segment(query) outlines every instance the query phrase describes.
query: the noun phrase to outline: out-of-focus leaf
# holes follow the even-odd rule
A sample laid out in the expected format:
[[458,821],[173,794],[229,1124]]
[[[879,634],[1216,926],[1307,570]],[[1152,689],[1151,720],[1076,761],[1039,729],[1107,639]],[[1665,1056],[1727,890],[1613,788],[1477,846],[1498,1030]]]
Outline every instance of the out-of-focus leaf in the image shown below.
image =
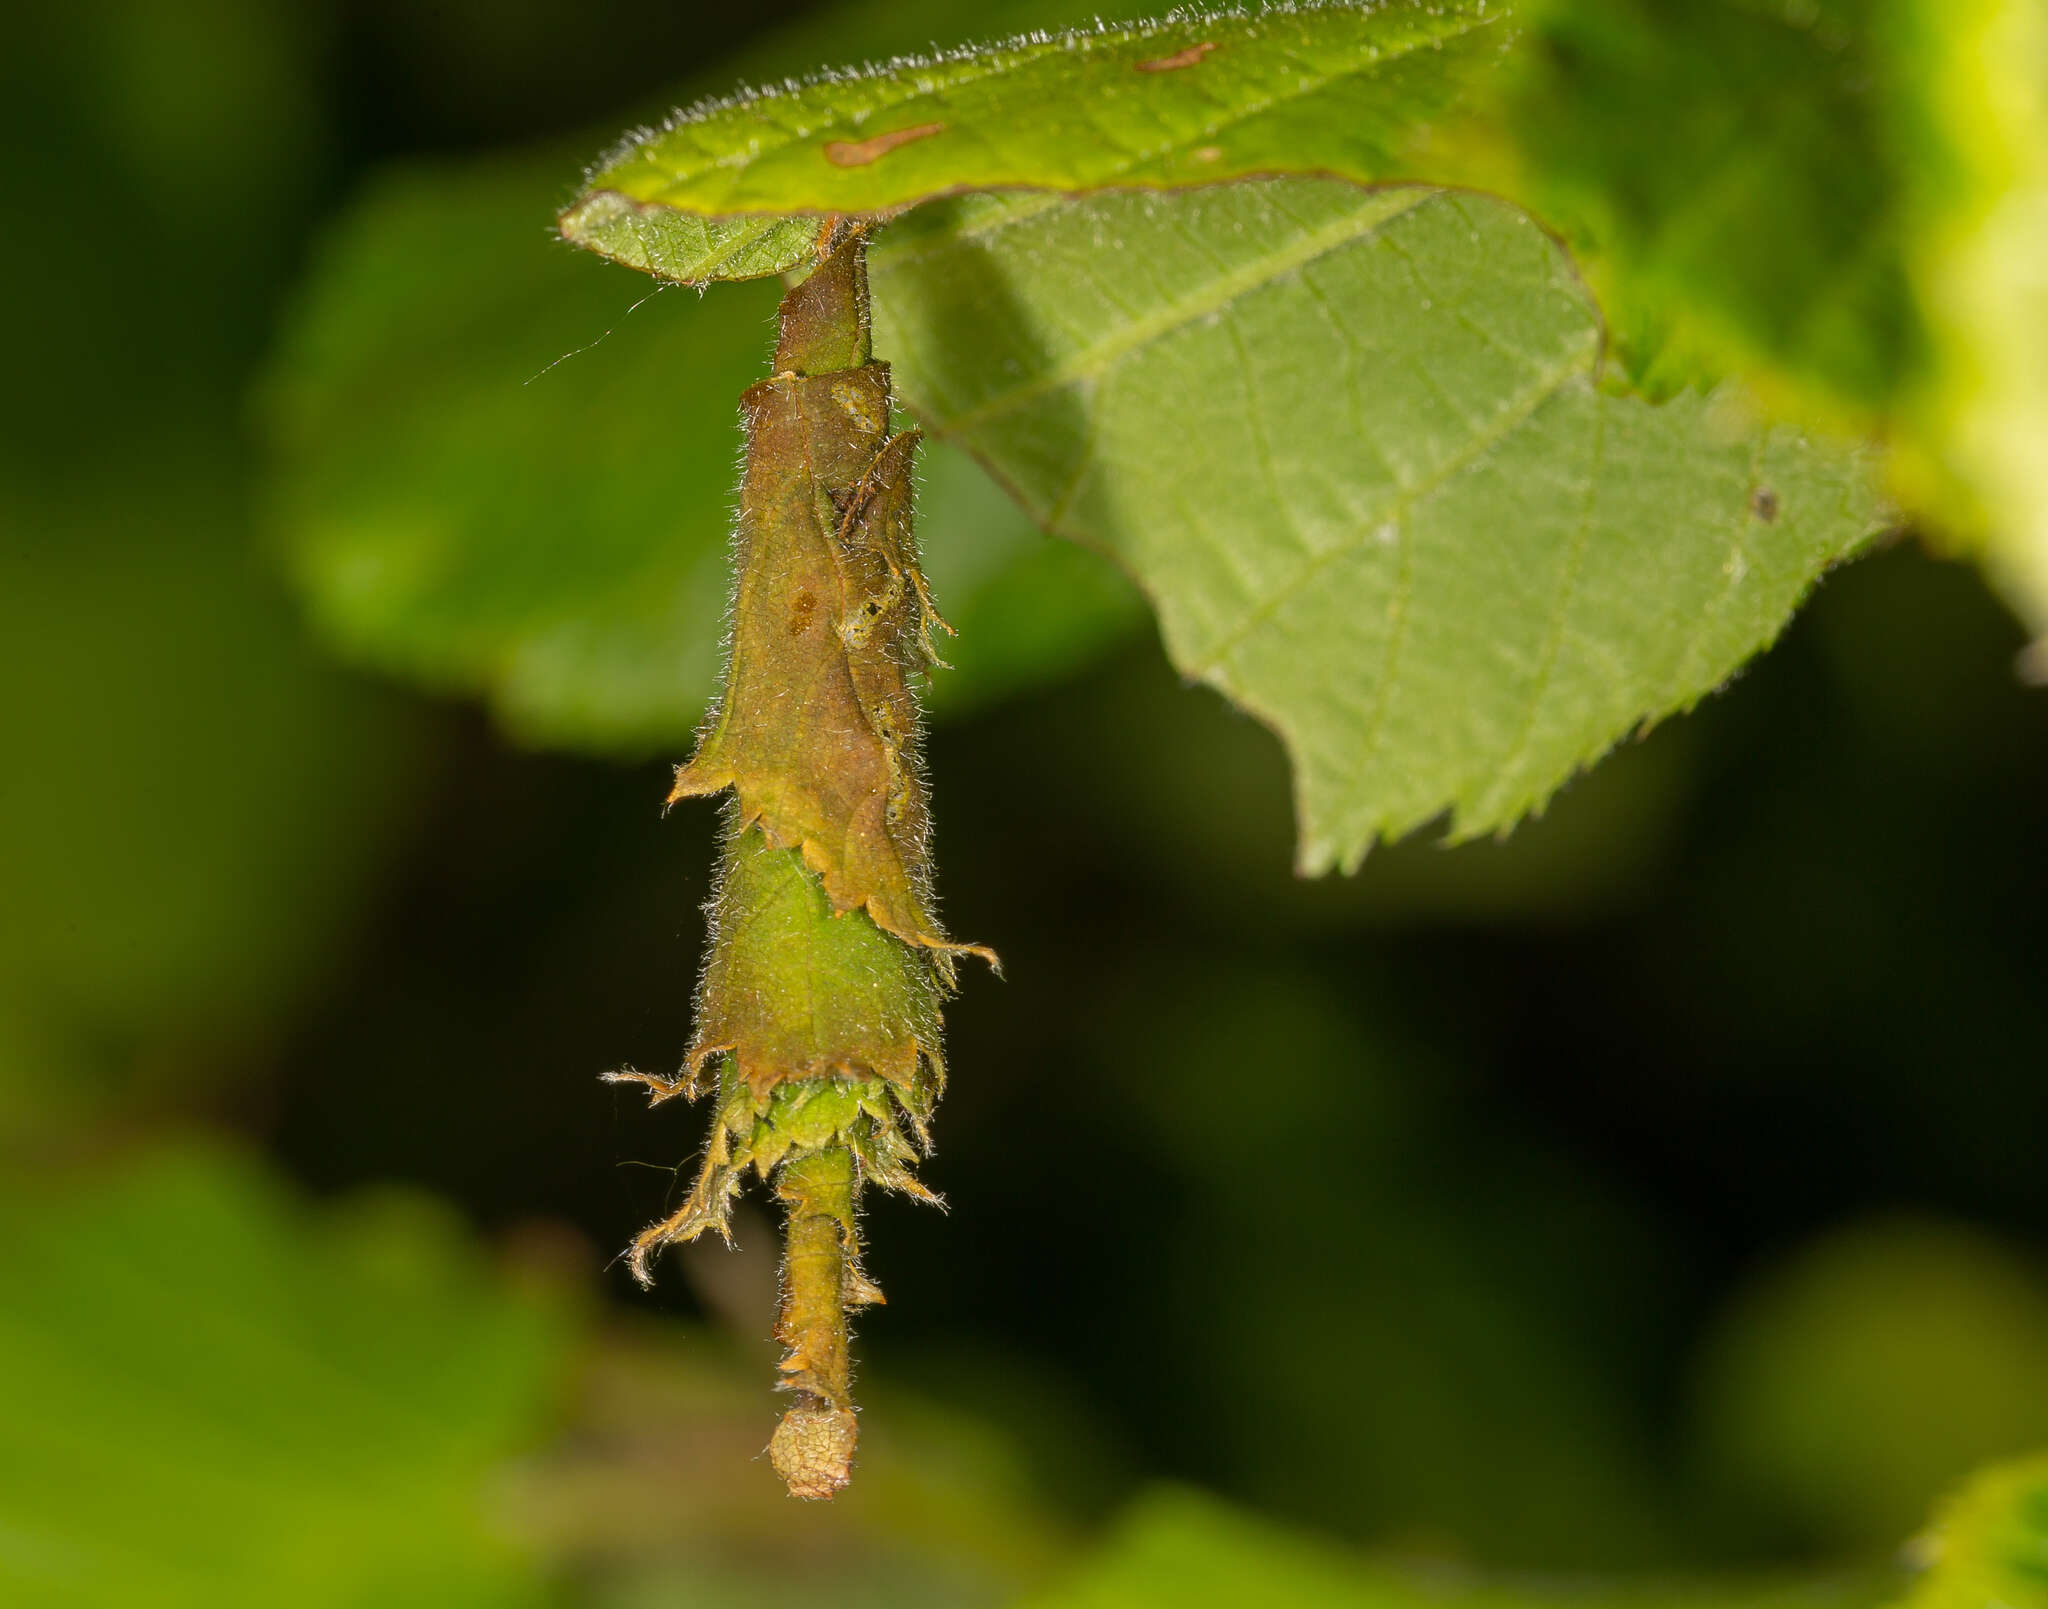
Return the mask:
[[1659,390],[1702,373],[1768,375],[1806,401],[1866,419],[1889,407],[1922,358],[1922,333],[1906,276],[1903,182],[1886,123],[1886,73],[1865,0],[1533,0],[1517,12],[1529,30],[1504,74],[1504,163],[1469,175],[1498,183],[1586,252],[1623,361]]
[[2041,1270],[1989,1237],[1953,1226],[1903,1221],[1862,1225],[1812,1245],[1740,1296],[1709,1345],[1698,1408],[1706,1473],[1729,1497],[1762,1513],[1788,1517],[1798,1533],[1787,1540],[1811,1550],[1883,1549],[1909,1533],[1939,1494],[1979,1464],[2048,1443],[2048,1281]]
[[[581,148],[400,169],[379,178],[329,232],[280,344],[261,398],[273,450],[269,511],[317,626],[350,657],[449,691],[483,693],[509,730],[527,741],[636,754],[684,743],[714,687],[729,579],[728,536],[740,451],[737,393],[766,373],[776,293],[771,286],[728,287],[706,300],[675,290],[649,300],[644,279],[602,272],[547,239],[546,227]],[[969,464],[944,447],[926,448],[918,527],[940,605],[961,629],[933,686],[938,708],[976,706],[1076,668],[1139,625],[1143,605],[1110,565],[1044,537]],[[1040,21],[1046,3],[969,8],[958,0],[928,0],[877,16],[866,4],[847,5],[770,42],[730,71],[758,77],[801,70],[833,54],[915,48],[964,29]]]
[[1933,1566],[1905,1602],[1905,1609],[2041,1609],[2048,1604],[2048,1456],[2037,1456],[1980,1473],[1942,1508],[1922,1547]]
[[[1911,404],[1914,424],[1902,477],[1915,504],[1941,529],[1990,550],[1991,568],[2038,637],[2048,642],[2048,9],[2037,0],[1905,0],[1887,12],[1901,98],[1899,144],[1913,159],[1912,269],[1939,361]],[[2036,679],[2048,679],[2048,660],[2036,646]]]
[[1802,406],[1888,425],[1896,486],[1917,515],[1948,538],[1988,551],[1991,568],[2038,634],[2048,632],[2048,278],[2048,16],[2038,0],[1814,0],[1533,0],[1517,12],[1529,31],[1514,55],[1490,134],[1462,153],[1464,178],[1505,188],[1581,248],[1631,374],[1657,391],[1704,373],[1738,369]]
[[1603,1583],[1490,1580],[1483,1576],[1391,1567],[1267,1523],[1188,1491],[1158,1489],[1138,1502],[1100,1552],[1065,1586],[1030,1601],[1029,1609],[1201,1609],[1257,1605],[1261,1609],[1563,1609],[1859,1609],[1879,1603],[1894,1579],[1887,1575],[1687,1582]]
[[1865,544],[1887,518],[1860,455],[1750,420],[1731,396],[1684,395],[1656,408],[1597,388],[1600,323],[1566,256],[1525,217],[1500,203],[1427,191],[1366,191],[1331,181],[1275,181],[1169,196],[983,197],[926,208],[872,253],[877,348],[893,357],[906,396],[936,431],[984,460],[1043,525],[1117,555],[1152,596],[1175,665],[1215,686],[1278,730],[1294,763],[1304,869],[1354,866],[1370,845],[1451,810],[1453,838],[1506,828],[1631,730],[1694,703],[1769,641],[1822,570]]
[[106,464],[90,483],[65,485],[60,496],[32,485],[24,466],[0,464],[0,517],[15,538],[0,548],[0,724],[8,733],[8,762],[0,771],[0,833],[13,848],[0,862],[0,1017],[13,1016],[38,1049],[16,1066],[0,1057],[0,1132],[33,1132],[218,1074],[216,1062],[271,1033],[346,939],[376,885],[364,869],[380,863],[409,821],[418,785],[417,728],[390,699],[323,664],[295,632],[287,600],[251,560],[228,448],[204,437]]
[[[250,548],[240,389],[297,228],[321,191],[327,139],[319,90],[328,8],[242,0],[123,0],[112,6],[45,8],[0,50],[0,186],[40,196],[34,222],[0,244],[0,297],[10,308],[12,382],[0,399],[0,840],[0,1138],[19,1144],[138,1105],[148,1112],[232,1077],[310,992],[365,910],[419,796],[418,725],[401,701],[335,669],[297,631],[288,596]],[[130,252],[84,250],[118,219],[122,239],[147,242],[145,272]],[[50,184],[55,172],[93,175],[88,183]]]
[[560,1315],[499,1285],[441,1216],[413,1198],[367,1201],[316,1219],[246,1160],[185,1148],[68,1182],[11,1178],[0,1204],[0,1599],[21,1609],[146,1605],[168,1609],[406,1606],[488,1609],[542,1602],[537,1577],[493,1530],[495,1472],[541,1430],[559,1385],[568,1332]]
[[[37,476],[75,475],[87,486],[141,444],[232,419],[232,390],[262,334],[264,308],[294,250],[295,231],[318,200],[329,155],[320,84],[331,6],[279,6],[272,0],[112,0],[104,6],[43,8],[0,52],[0,181],[12,194],[38,194],[33,220],[0,243],[0,295],[9,307],[11,384],[0,398],[0,458],[15,456]],[[106,240],[114,218],[124,240],[148,240],[146,273],[127,251],[87,249],[85,241]],[[56,173],[91,174],[89,182],[52,183]]]
[[928,441],[920,452],[917,516],[926,577],[958,635],[945,637],[943,651],[951,668],[929,678],[929,707],[942,718],[984,707],[1083,669],[1142,629],[1148,613],[1142,596],[1123,572],[1094,551],[1047,537],[965,452],[947,442]]
[[1384,0],[1374,5],[1339,4],[1172,16],[1162,21],[1036,35],[957,54],[901,59],[873,72],[833,73],[785,90],[706,103],[630,140],[589,174],[583,195],[561,217],[563,237],[646,272],[688,283],[772,274],[798,266],[810,255],[817,213],[881,216],[931,196],[1022,187],[1076,194],[1112,187],[1171,188],[1257,176],[1329,174],[1364,183],[1415,175],[1405,154],[1419,124],[1448,107],[1510,39],[1506,6],[1489,0]]
[[1527,31],[1504,76],[1506,95],[1484,116],[1489,130],[1451,163],[1467,180],[1501,187],[1565,234],[1584,256],[1630,372],[1653,389],[1736,368],[1801,406],[1886,424],[1894,449],[1893,481],[1916,514],[1947,537],[1989,550],[1991,568],[2039,634],[2048,630],[2048,308],[2048,17],[2039,0],[1810,0],[1530,0],[1516,12]]

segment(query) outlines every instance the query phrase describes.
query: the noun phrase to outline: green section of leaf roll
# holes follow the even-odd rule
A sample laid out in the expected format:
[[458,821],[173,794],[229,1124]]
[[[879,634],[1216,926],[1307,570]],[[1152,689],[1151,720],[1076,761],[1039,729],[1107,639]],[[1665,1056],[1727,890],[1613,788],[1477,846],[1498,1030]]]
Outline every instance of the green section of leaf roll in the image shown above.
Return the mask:
[[834,1075],[861,1077],[880,1074],[908,1091],[920,1076],[920,1062],[938,1055],[940,989],[928,955],[882,931],[859,910],[835,914],[817,877],[794,850],[771,848],[758,830],[748,829],[733,840],[713,908],[714,937],[700,1001],[695,1055],[732,1054],[746,1077],[764,1089],[785,1080]]

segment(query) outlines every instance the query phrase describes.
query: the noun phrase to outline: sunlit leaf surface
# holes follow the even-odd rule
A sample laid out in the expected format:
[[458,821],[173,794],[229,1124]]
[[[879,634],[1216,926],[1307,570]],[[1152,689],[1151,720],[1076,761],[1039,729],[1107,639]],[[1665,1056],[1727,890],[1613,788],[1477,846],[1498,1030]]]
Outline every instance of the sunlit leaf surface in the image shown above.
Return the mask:
[[1410,174],[1404,153],[1421,121],[1451,105],[1479,68],[1496,60],[1509,35],[1505,6],[1488,0],[1389,0],[1376,6],[1339,5],[1173,16],[1161,21],[1036,34],[980,49],[893,62],[870,72],[831,73],[795,88],[707,103],[629,141],[590,173],[584,193],[560,220],[565,238],[665,278],[691,282],[775,273],[806,260],[817,226],[791,214],[883,214],[932,196],[1015,187],[1084,192],[1110,187],[1169,188],[1255,176],[1331,174],[1366,183]]

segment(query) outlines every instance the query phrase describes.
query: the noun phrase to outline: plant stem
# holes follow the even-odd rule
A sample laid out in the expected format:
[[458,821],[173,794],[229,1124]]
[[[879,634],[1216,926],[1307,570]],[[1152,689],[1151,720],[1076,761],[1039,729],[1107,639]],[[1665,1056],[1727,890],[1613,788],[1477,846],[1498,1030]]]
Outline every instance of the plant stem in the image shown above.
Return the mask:
[[775,1336],[788,1350],[781,1364],[781,1388],[796,1394],[770,1442],[770,1458],[794,1497],[827,1498],[847,1484],[858,1429],[851,1394],[848,1309],[881,1295],[859,1272],[854,1214],[859,1172],[851,1149],[833,1145],[786,1163],[778,1176],[777,1193],[787,1210],[782,1305]]

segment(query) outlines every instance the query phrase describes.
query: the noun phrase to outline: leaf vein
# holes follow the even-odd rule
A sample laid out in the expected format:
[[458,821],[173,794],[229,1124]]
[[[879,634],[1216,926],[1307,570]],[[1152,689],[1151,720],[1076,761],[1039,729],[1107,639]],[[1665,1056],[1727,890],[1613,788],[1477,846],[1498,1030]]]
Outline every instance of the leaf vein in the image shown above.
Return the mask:
[[[1511,400],[1488,426],[1476,433],[1472,442],[1451,456],[1428,475],[1402,490],[1388,506],[1388,519],[1405,533],[1406,517],[1419,502],[1449,482],[1452,477],[1484,458],[1525,425],[1545,403],[1575,378],[1582,378],[1590,362],[1586,354],[1574,353]],[[1253,632],[1269,622],[1278,611],[1315,580],[1326,566],[1360,546],[1369,534],[1362,530],[1316,555],[1190,669],[1192,674],[1206,677]]]
[[1134,319],[1087,348],[949,422],[947,429],[956,431],[979,426],[1042,395],[1103,373],[1136,351],[1227,307],[1244,297],[1326,255],[1366,237],[1435,197],[1439,192],[1420,188],[1412,201],[1398,212],[1382,212],[1365,203],[1343,219],[1203,285],[1197,293],[1167,306],[1149,317]]
[[[1550,613],[1544,645],[1531,686],[1520,730],[1497,771],[1493,793],[1496,799],[1508,791],[1508,783],[1518,778],[1534,742],[1537,721],[1554,676],[1570,612],[1581,581],[1605,457],[1609,406],[1595,408],[1595,426],[1586,474],[1586,482],[1565,570],[1560,579],[1557,601]],[[1498,814],[1497,808],[1489,808],[1484,814]]]

